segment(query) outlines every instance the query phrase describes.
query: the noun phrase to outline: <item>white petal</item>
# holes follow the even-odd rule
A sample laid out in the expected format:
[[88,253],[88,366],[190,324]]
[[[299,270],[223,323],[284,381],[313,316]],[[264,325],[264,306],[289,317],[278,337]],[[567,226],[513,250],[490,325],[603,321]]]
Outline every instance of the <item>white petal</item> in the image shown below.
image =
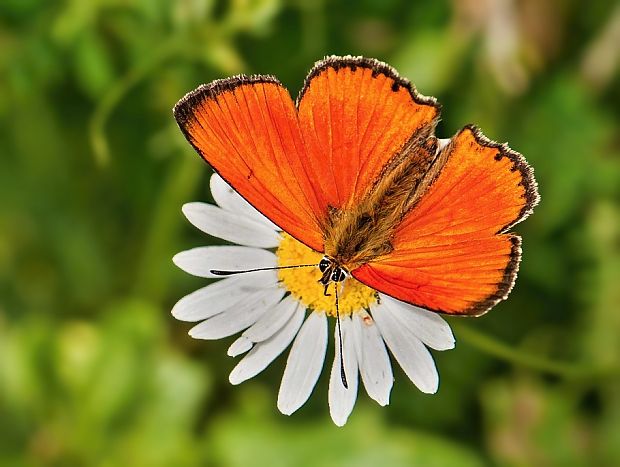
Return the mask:
[[273,267],[277,266],[277,262],[275,254],[264,249],[240,246],[208,246],[206,247],[199,247],[184,251],[177,254],[173,257],[173,262],[181,269],[188,273],[199,277],[214,278],[221,278],[222,276],[214,275],[209,271],[214,270],[236,271],[256,268]]
[[216,203],[222,208],[230,212],[242,214],[251,218],[274,230],[281,230],[262,214],[251,205],[223,180],[218,174],[214,173],[211,178],[210,183],[210,187],[212,195]]
[[342,380],[338,328],[336,324],[335,329],[335,354],[330,377],[328,397],[331,418],[337,426],[343,426],[346,422],[355,404],[358,387],[358,366],[354,338],[352,330],[352,320],[348,317],[341,317],[342,332],[343,362],[348,387],[346,389]]
[[182,298],[175,304],[172,310],[172,315],[179,320],[193,322],[203,320],[222,312],[242,299],[246,294],[269,287],[275,287],[277,283],[277,276],[272,270],[229,277],[215,282],[193,292]]
[[247,380],[255,376],[262,371],[279,355],[288,347],[299,330],[303,322],[305,311],[302,306],[297,306],[293,314],[285,324],[284,326],[268,339],[255,345],[253,349],[242,359],[232,371],[229,377],[230,382],[235,385]]
[[445,138],[447,139],[437,139],[437,153],[441,152],[450,142],[452,140],[449,138]]
[[371,311],[384,340],[398,362],[412,382],[424,393],[434,393],[438,390],[439,378],[434,362],[430,353],[423,343],[394,317],[390,309],[382,303]]
[[257,321],[262,315],[273,307],[281,299],[285,292],[282,288],[277,287],[257,291],[247,295],[232,308],[214,316],[202,322],[190,329],[189,334],[192,337],[198,339],[218,339],[232,335],[245,329]]
[[197,228],[208,234],[240,245],[263,248],[274,248],[279,245],[281,238],[277,232],[264,224],[240,213],[230,212],[213,205],[197,202],[184,204],[182,210],[187,219]]
[[277,407],[283,414],[290,415],[302,406],[308,399],[320,375],[324,362],[327,343],[327,319],[324,313],[311,312],[302,327],[294,342],[288,357],[278,396]]
[[355,339],[359,368],[363,383],[369,396],[383,406],[388,405],[391,390],[393,383],[393,376],[391,364],[387,350],[378,328],[371,316],[364,312],[364,314],[357,313],[353,315],[353,335]]
[[299,302],[290,296],[288,296],[279,303],[270,313],[265,315],[243,333],[245,337],[256,343],[263,341],[269,338],[286,324],[297,310]]
[[246,338],[242,335],[236,340],[232,343],[227,352],[227,356],[235,357],[244,353],[248,351],[252,348],[253,344],[250,340]]
[[424,344],[436,350],[446,350],[454,348],[455,344],[455,340],[449,324],[440,316],[436,313],[402,302],[382,294],[380,296],[381,302],[387,306],[394,317],[413,334],[417,336]]

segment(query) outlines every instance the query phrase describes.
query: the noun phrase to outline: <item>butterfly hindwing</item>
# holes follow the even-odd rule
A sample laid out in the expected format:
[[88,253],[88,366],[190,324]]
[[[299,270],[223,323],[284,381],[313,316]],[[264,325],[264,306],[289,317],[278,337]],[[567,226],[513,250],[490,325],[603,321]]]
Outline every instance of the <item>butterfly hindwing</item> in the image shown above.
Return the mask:
[[505,233],[511,226],[527,217],[539,199],[532,171],[523,157],[506,146],[494,143],[484,137],[476,128],[469,126],[460,131],[443,150],[446,162],[436,179],[398,226],[392,241],[394,251],[353,271],[354,277],[371,287],[399,299],[424,308],[451,314],[480,315],[507,296],[513,285],[520,260],[520,237]]

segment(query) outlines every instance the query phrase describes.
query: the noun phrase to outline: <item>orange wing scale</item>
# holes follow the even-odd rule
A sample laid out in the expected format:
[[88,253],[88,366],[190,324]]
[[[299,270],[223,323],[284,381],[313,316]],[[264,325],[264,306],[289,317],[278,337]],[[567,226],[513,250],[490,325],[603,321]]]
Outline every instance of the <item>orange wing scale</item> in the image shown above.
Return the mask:
[[535,183],[530,168],[519,154],[488,140],[474,127],[465,127],[444,150],[449,152],[447,161],[439,176],[419,202],[405,217],[397,229],[393,241],[394,252],[353,271],[354,277],[366,284],[396,298],[429,309],[452,314],[479,315],[507,296],[514,282],[520,259],[520,237],[503,232],[527,216],[538,199]]

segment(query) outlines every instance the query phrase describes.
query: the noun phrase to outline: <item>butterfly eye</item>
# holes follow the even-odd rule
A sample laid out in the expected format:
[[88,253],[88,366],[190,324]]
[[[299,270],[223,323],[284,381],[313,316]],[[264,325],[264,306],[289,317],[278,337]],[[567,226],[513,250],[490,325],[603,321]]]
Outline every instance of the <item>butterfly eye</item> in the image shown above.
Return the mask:
[[344,281],[347,276],[346,272],[341,268],[337,267],[336,267],[333,272],[331,278],[332,281],[336,282],[340,282]]
[[320,271],[324,273],[329,266],[330,264],[330,261],[326,258],[322,258],[318,266]]

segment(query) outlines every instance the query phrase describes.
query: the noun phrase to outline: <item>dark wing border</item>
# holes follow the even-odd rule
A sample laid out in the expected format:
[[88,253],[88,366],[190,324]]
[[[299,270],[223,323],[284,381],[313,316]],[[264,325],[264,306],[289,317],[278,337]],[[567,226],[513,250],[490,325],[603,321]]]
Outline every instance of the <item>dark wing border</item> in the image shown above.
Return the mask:
[[298,95],[296,102],[297,107],[310,86],[312,79],[320,74],[327,69],[332,68],[337,71],[343,68],[350,68],[353,72],[358,68],[364,68],[372,70],[372,77],[382,74],[394,80],[392,91],[397,92],[401,86],[406,88],[415,102],[420,105],[429,105],[437,108],[437,116],[441,111],[441,105],[434,97],[421,95],[412,83],[407,79],[400,76],[396,69],[387,64],[376,59],[368,58],[360,56],[340,56],[332,55],[316,62],[304,80],[304,84]]

